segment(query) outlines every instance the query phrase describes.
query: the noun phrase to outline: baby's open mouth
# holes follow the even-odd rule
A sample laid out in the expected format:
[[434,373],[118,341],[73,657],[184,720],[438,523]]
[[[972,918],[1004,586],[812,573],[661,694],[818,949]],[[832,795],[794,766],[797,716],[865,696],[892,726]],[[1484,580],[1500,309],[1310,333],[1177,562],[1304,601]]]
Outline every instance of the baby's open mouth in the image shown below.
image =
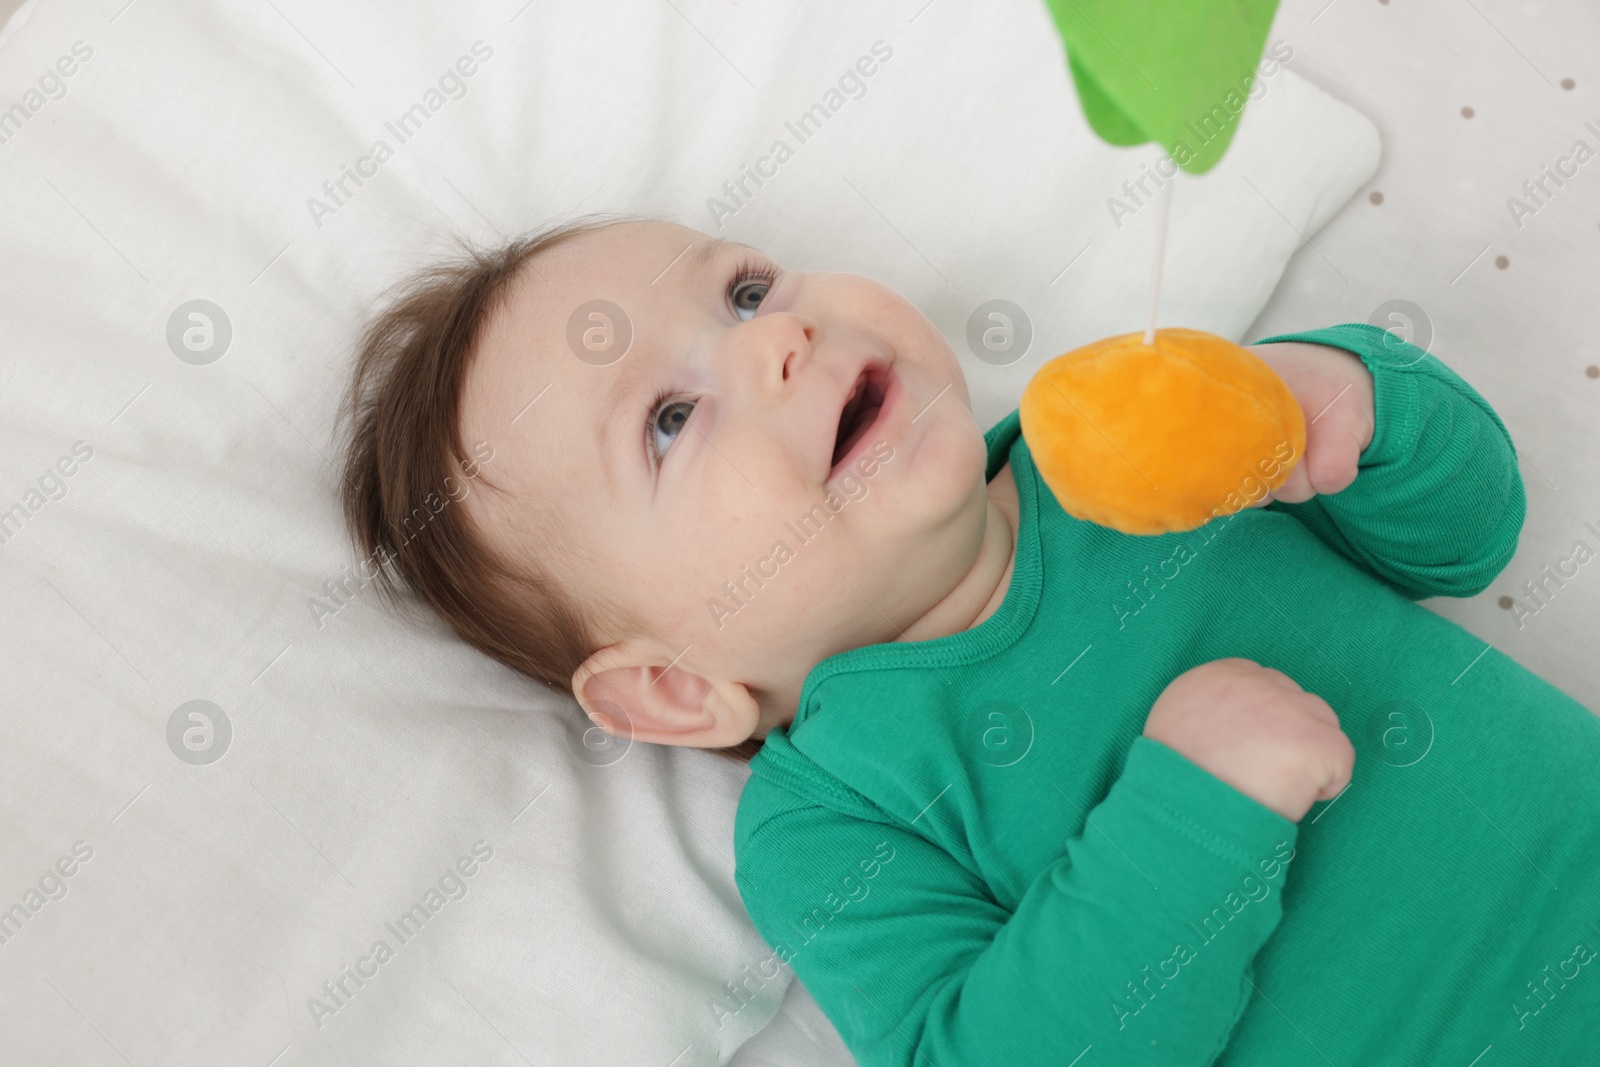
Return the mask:
[[842,410],[832,458],[832,469],[836,470],[841,462],[869,431],[879,416],[887,391],[887,367],[874,363],[865,367],[857,379],[853,389]]

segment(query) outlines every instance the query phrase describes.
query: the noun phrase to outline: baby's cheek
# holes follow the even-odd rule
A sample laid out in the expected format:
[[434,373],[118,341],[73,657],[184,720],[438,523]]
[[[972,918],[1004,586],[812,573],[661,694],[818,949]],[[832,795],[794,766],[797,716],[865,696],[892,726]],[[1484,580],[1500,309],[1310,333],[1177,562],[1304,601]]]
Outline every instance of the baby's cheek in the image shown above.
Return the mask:
[[719,530],[708,528],[695,531],[682,547],[679,564],[668,567],[671,577],[662,590],[660,608],[674,620],[673,629],[689,640],[720,640],[741,629],[748,631],[763,602],[771,599],[773,581],[781,579],[782,568],[790,561],[793,552],[780,542],[770,541],[764,545],[751,534],[751,524],[742,521]]

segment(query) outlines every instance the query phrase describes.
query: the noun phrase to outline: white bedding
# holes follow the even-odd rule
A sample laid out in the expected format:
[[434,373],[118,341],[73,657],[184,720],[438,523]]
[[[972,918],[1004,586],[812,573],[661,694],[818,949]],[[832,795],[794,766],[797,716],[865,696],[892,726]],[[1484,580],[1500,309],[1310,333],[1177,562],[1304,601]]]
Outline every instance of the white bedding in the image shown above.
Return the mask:
[[[335,599],[329,589],[353,562],[335,508],[331,420],[355,333],[377,292],[461,233],[484,242],[590,209],[652,212],[760,246],[790,267],[872,273],[917,302],[964,355],[968,317],[982,301],[1004,297],[1027,310],[1035,335],[1027,357],[1004,369],[965,358],[980,422],[1002,416],[1042,358],[1144,321],[1154,209],[1115,224],[1105,202],[1162,153],[1100,145],[1079,118],[1054,32],[1039,1],[787,5],[759,10],[727,0],[427,3],[32,0],[0,39],[0,110],[39,89],[40,106],[0,146],[0,506],[26,513],[0,546],[7,744],[0,751],[0,909],[40,899],[0,946],[1,1061],[22,1063],[499,1064],[850,1064],[832,1029],[787,972],[734,999],[728,985],[765,954],[731,883],[731,820],[745,769],[704,753],[635,746],[613,764],[587,750],[573,706],[460,646],[437,622],[391,617],[364,591]],[[1559,37],[1540,58],[1581,92],[1553,92],[1474,34],[1475,78],[1507,80],[1464,128],[1451,93],[1402,94],[1395,72],[1435,55],[1426,16],[1345,0],[1316,18],[1317,4],[1288,3],[1273,30],[1297,55],[1271,76],[1221,167],[1177,184],[1161,319],[1242,339],[1356,319],[1393,296],[1427,306],[1446,357],[1495,404],[1554,489],[1530,471],[1525,545],[1499,585],[1534,575],[1600,514],[1593,433],[1577,417],[1593,401],[1594,311],[1563,286],[1592,265],[1594,188],[1577,181],[1521,232],[1507,233],[1498,200],[1581,133],[1568,114],[1596,72],[1558,64]],[[1597,631],[1596,579],[1586,572],[1518,635],[1492,598],[1434,604],[1593,706],[1600,695],[1576,634]],[[1385,204],[1366,202],[1379,145],[1368,120],[1293,72],[1308,67],[1371,114],[1405,115],[1414,138],[1379,171]],[[787,135],[795,151],[721,221],[706,203]],[[189,300],[220,306],[232,331],[225,353],[184,349]],[[1485,139],[1458,148],[1461,166],[1495,176],[1464,193],[1438,154],[1462,129]],[[223,710],[232,736],[183,736],[197,699]],[[392,952],[338,998],[326,991],[383,940]],[[830,100],[839,106],[803,145],[784,124]],[[840,81],[881,40],[894,52],[859,84]],[[404,144],[385,127],[418,102],[429,118]],[[419,903],[430,918],[404,941],[386,927]],[[1367,40],[1385,18],[1415,47]],[[1519,91],[1549,111],[1506,113]],[[1450,279],[1486,243],[1496,247],[1451,286]],[[1365,81],[1345,80],[1359,40]]]

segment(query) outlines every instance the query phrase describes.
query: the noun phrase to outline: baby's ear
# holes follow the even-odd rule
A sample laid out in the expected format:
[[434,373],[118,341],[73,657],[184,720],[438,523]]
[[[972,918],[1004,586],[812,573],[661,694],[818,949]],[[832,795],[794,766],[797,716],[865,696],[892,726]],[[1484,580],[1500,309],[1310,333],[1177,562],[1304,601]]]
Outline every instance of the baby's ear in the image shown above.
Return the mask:
[[630,638],[595,652],[573,673],[572,690],[587,715],[609,735],[651,743],[710,748],[731,746],[752,737],[760,721],[759,704],[742,684],[695,674],[685,658],[665,654],[653,644]]

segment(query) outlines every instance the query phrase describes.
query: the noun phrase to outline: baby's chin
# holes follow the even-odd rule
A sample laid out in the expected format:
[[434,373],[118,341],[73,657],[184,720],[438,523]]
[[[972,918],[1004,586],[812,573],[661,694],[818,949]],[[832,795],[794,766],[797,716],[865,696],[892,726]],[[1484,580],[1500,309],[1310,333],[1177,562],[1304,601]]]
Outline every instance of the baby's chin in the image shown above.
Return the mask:
[[982,496],[988,457],[985,440],[969,409],[956,398],[946,395],[923,413],[916,426],[929,424],[895,446],[894,459],[885,464],[885,473],[899,463],[899,491],[928,495],[930,508],[939,512],[941,502],[948,508],[959,510],[961,502],[974,494]]
[[887,572],[905,574],[910,581],[921,581],[968,556],[982,540],[988,513],[987,450],[981,433],[955,426],[937,437],[915,440],[881,469],[873,497],[864,501],[859,514],[855,532],[861,533],[857,559],[873,561]]

